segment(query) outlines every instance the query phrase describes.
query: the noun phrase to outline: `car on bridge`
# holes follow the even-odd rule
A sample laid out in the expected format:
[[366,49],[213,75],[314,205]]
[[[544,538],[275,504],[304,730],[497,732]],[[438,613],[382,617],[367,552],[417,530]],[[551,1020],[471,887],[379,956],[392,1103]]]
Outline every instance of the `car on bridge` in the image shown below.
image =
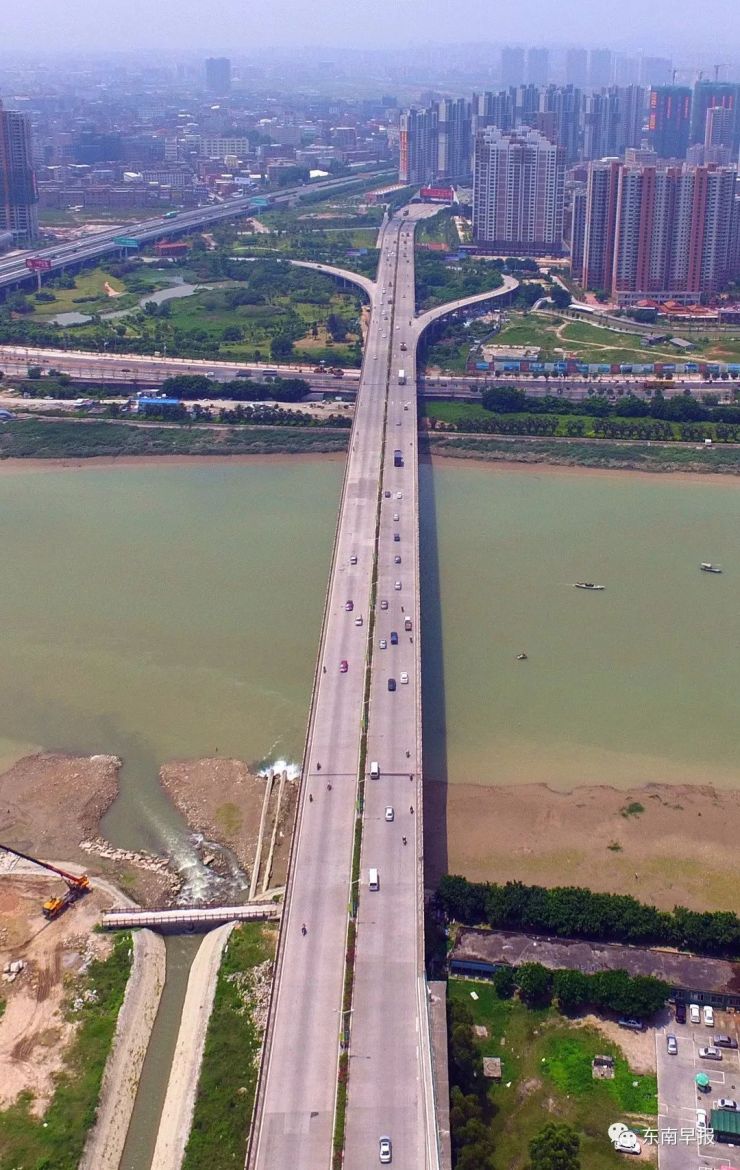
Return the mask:
[[393,692],[396,690],[396,680],[392,677],[388,679],[387,686],[388,691]]
[[348,600],[345,604],[345,611],[348,612],[352,612],[353,610],[353,602],[352,600]]
[[379,642],[379,648],[382,649],[386,649],[387,647],[387,641],[385,638],[381,638]]
[[379,1160],[381,1164],[390,1164],[392,1160],[392,1147],[391,1138],[384,1136],[379,1139]]
[[390,639],[391,645],[398,645],[398,633],[395,631],[391,631]]
[[385,822],[393,822],[394,818],[394,810],[393,806],[387,806],[385,809]]
[[348,673],[348,661],[344,659],[340,661],[340,665],[339,667],[340,673]]

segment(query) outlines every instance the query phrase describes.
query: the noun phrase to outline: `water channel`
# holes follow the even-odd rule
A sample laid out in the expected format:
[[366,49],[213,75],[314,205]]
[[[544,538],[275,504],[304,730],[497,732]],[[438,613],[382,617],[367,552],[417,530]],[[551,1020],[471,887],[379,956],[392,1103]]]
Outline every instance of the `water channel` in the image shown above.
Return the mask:
[[[251,762],[297,758],[301,752],[342,471],[341,461],[285,459],[246,462],[93,466],[73,470],[0,468],[0,594],[3,598],[0,667],[0,761],[7,763],[38,746],[81,754],[114,753],[124,758],[120,794],[102,829],[118,846],[171,850],[184,865],[190,856],[187,829],[160,791],[156,778],[161,763],[174,757],[234,756]],[[734,784],[740,624],[732,582],[739,566],[740,485],[733,479],[586,474],[445,464],[421,467],[426,772],[485,783],[548,782],[569,787],[599,779],[619,784],[654,779]],[[186,943],[168,943],[168,982],[124,1160],[125,1170],[148,1170],[191,954]],[[702,560],[720,561],[726,571],[716,578],[697,571]],[[605,592],[590,595],[572,587],[583,579],[606,584]]]
[[[137,306],[101,313],[99,318],[103,321],[110,321],[124,318],[129,315],[136,312],[146,304],[152,302],[158,305],[170,300],[186,298],[200,292],[211,290],[215,285],[195,285],[188,283],[180,276],[173,276],[169,278],[173,283],[168,287],[157,291],[153,290],[140,298]],[[92,315],[75,310],[59,313],[47,319],[49,324],[65,327],[76,325],[85,324],[93,320]],[[110,301],[113,306],[117,298],[111,296]]]

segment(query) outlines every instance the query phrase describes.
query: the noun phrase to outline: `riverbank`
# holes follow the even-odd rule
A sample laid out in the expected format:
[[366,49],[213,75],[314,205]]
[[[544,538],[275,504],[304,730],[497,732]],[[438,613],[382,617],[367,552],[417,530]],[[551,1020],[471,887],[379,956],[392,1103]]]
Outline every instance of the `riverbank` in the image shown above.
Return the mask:
[[740,446],[714,446],[707,448],[692,443],[676,444],[655,444],[643,442],[623,441],[522,438],[510,439],[458,434],[426,434],[420,437],[420,455],[489,462],[638,471],[664,474],[673,472],[740,475]]
[[611,893],[629,893],[667,910],[679,904],[697,910],[739,910],[740,855],[736,849],[740,825],[740,793],[708,787],[653,785],[622,790],[596,784],[569,792],[557,792],[542,784],[493,787],[470,784],[445,785],[427,780],[425,795],[427,885],[435,885],[442,871],[462,874],[471,880],[518,881],[549,886],[574,885]]
[[345,452],[348,442],[348,431],[317,428],[237,426],[232,427],[220,425],[193,427],[183,424],[161,426],[154,424],[132,424],[115,421],[57,418],[45,420],[18,419],[0,429],[0,459],[87,460],[94,457],[147,456],[195,456],[317,454]]

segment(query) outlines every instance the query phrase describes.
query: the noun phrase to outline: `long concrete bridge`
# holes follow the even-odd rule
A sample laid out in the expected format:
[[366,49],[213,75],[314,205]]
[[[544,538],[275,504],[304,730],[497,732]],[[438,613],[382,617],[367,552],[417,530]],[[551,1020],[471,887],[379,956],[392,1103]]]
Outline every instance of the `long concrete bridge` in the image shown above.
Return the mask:
[[[370,284],[371,316],[343,486],[314,687],[271,1005],[247,1165],[252,1170],[329,1170],[332,1160],[340,1055],[348,1056],[349,1082],[344,1167],[361,1170],[377,1160],[379,1136],[391,1137],[394,1163],[419,1170],[437,1170],[440,1164],[424,968],[421,665],[416,380],[416,347],[426,323],[454,307],[420,317],[415,314],[414,232],[417,221],[436,210],[415,205],[383,225],[377,281]],[[363,834],[359,878],[353,878],[353,847],[360,818]],[[348,954],[355,960],[351,1008],[343,998]],[[508,282],[496,295],[508,295],[517,282]],[[350,917],[354,935],[347,946]]]
[[228,906],[155,909],[148,910],[136,907],[116,908],[102,912],[101,924],[104,929],[110,930],[144,928],[157,929],[172,932],[181,932],[187,930],[209,930],[224,923],[240,921],[269,920],[279,918],[281,911],[278,905],[266,902]]

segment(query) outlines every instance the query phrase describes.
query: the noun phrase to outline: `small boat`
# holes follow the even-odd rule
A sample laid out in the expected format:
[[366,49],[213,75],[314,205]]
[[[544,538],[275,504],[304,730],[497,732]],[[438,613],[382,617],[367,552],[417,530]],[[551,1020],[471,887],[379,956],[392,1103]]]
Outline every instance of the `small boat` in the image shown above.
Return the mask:
[[593,591],[598,591],[606,589],[604,585],[596,584],[588,582],[578,582],[574,583],[574,587],[581,589]]
[[722,573],[722,568],[711,563],[704,562],[700,564],[700,570],[704,572],[718,574]]
[[518,661],[522,661],[527,660],[528,656],[525,652],[522,652],[516,656],[516,660]]

